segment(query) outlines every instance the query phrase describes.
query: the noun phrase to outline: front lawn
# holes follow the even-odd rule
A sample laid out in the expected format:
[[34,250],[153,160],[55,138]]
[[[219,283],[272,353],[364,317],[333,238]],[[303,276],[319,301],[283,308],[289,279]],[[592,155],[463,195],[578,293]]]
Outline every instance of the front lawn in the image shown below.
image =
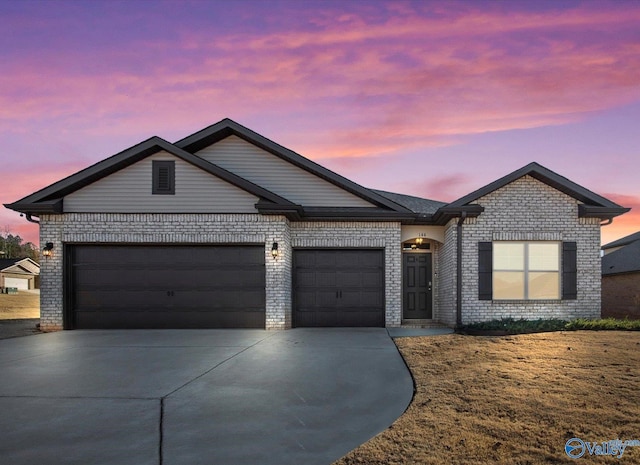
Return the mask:
[[[573,437],[590,443],[614,440],[640,440],[640,332],[612,332],[570,331],[499,337],[478,337],[458,335],[396,339],[397,344],[414,377],[417,391],[409,408],[391,427],[338,461],[335,465],[370,464],[510,464],[577,463],[565,454],[565,443]],[[640,447],[626,447],[621,460],[608,456],[591,456],[588,451],[576,462],[599,463],[640,463]]]
[[0,320],[17,319],[25,319],[40,318],[40,294],[20,291],[16,294],[0,294]]

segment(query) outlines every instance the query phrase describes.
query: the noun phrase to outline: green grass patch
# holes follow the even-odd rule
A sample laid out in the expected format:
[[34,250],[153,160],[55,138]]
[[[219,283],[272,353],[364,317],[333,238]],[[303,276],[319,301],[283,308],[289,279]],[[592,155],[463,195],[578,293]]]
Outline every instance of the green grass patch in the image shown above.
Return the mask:
[[640,330],[640,320],[616,319],[612,318],[600,319],[578,319],[570,321],[558,319],[543,319],[531,320],[508,318],[504,318],[483,322],[473,323],[460,326],[455,330],[460,333],[468,333],[475,334],[484,332],[488,333],[521,334],[555,331],[594,330],[617,330],[636,331]]

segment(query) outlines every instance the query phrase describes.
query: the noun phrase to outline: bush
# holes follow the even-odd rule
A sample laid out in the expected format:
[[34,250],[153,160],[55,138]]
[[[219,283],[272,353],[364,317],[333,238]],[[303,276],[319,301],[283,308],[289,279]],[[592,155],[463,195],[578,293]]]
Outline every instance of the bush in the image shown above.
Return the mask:
[[640,330],[640,320],[632,320],[626,319],[622,320],[613,318],[608,318],[604,319],[577,319],[566,323],[565,329],[570,330],[617,330],[636,331]]
[[570,321],[555,319],[543,319],[531,320],[507,318],[502,319],[468,324],[457,327],[456,331],[460,333],[472,333],[476,334],[481,333],[521,334],[565,330],[569,331],[580,330],[617,330],[636,331],[640,330],[640,320],[616,319],[612,318],[600,319],[585,319],[583,318]]
[[505,334],[517,334],[564,330],[568,321],[556,319],[543,319],[531,320],[507,318],[502,319],[469,324],[458,327],[457,331],[462,333],[469,332],[502,332]]

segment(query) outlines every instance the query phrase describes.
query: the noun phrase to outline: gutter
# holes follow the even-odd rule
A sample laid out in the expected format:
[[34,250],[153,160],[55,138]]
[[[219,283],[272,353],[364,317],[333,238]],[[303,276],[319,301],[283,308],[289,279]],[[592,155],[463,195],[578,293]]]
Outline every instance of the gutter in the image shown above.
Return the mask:
[[456,249],[457,257],[456,280],[456,326],[462,326],[462,244],[463,244],[462,240],[463,224],[467,216],[467,211],[463,210],[457,224],[457,245]]
[[[40,224],[40,221],[36,220],[33,219],[31,214],[29,213],[27,213],[26,216],[26,220],[32,223],[39,224]],[[22,216],[22,215],[23,214],[19,215]]]

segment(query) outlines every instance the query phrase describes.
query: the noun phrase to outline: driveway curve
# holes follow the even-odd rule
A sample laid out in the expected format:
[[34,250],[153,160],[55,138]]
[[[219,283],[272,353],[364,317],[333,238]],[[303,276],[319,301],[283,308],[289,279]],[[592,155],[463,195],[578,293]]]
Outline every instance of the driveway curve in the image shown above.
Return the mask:
[[389,426],[406,408],[414,394],[411,376],[385,329],[296,329],[287,331],[225,330],[68,331],[0,341],[0,455],[6,464],[116,464],[120,465],[259,464],[329,464]]

